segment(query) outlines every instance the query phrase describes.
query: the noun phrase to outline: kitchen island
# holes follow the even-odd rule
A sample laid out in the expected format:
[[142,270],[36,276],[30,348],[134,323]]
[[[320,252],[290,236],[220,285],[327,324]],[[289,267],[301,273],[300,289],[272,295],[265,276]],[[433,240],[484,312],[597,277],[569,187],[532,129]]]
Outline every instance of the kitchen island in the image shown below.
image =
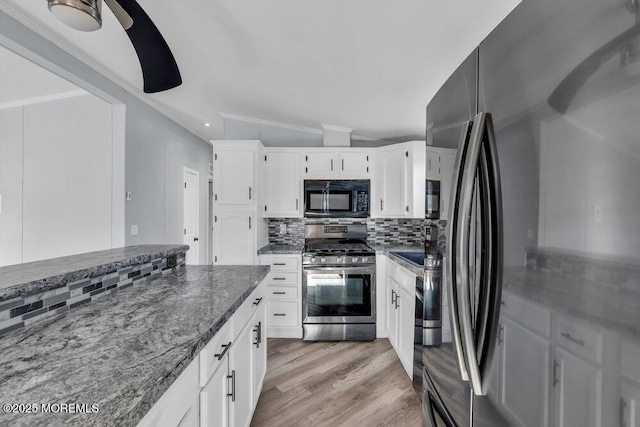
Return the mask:
[[26,413],[0,412],[0,424],[13,426],[54,425],[102,426],[107,425],[132,426],[137,424],[209,341],[260,283],[269,271],[269,266],[187,266],[169,274],[146,281],[70,311],[35,323],[0,338],[0,403],[5,404],[73,404],[80,413]]

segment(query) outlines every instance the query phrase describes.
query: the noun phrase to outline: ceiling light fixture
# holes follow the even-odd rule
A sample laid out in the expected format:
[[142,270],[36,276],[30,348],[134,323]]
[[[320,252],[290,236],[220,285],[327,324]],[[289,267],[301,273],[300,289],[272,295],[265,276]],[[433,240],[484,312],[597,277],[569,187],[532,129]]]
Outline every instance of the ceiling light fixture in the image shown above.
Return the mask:
[[48,8],[56,18],[65,24],[77,30],[86,32],[95,31],[101,28],[102,24],[101,11],[102,0],[48,0]]
[[206,127],[210,127],[210,123],[204,123],[205,128]]

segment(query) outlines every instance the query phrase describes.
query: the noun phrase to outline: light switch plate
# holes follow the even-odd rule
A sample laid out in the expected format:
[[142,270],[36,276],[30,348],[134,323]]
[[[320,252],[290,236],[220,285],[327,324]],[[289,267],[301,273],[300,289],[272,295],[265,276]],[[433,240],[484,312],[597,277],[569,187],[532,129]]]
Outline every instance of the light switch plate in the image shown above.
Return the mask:
[[138,234],[138,225],[131,225],[131,230],[130,232],[131,236],[137,236]]

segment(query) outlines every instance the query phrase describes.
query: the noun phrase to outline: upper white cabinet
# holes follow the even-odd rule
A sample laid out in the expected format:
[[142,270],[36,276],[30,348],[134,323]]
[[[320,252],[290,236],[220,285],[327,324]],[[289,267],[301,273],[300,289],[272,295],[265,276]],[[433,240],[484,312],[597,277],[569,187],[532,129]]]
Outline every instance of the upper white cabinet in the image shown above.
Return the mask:
[[255,227],[256,227],[256,215],[249,211],[220,211],[214,213],[213,236],[214,260],[214,264],[227,265],[250,265],[255,264],[255,258],[257,255]]
[[372,171],[374,150],[358,149],[339,150],[328,148],[323,149],[307,150],[301,150],[302,170],[302,176],[306,179],[365,179],[370,178]]
[[300,168],[300,156],[299,151],[272,149],[274,150],[265,149],[263,158],[264,164],[264,180],[266,188],[264,198],[264,217],[281,217],[298,218],[302,217],[302,190]]
[[214,204],[219,206],[230,205],[234,206],[243,205],[255,205],[257,192],[256,185],[256,159],[260,145],[259,141],[236,141],[232,142],[214,143]]
[[430,147],[426,149],[426,179],[437,180],[441,180],[442,174],[442,155],[439,150],[435,150]]
[[371,216],[375,218],[415,218],[422,219],[425,215],[425,173],[426,147],[424,141],[413,141],[405,143],[396,144],[378,149],[373,181],[371,200]]

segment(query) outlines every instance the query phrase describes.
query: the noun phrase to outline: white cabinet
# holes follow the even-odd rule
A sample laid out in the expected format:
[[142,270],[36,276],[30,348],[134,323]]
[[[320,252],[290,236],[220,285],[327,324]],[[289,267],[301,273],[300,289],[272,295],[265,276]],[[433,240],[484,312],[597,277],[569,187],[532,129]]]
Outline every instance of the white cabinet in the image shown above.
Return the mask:
[[442,154],[441,180],[440,199],[440,219],[448,219],[450,206],[449,207],[453,181],[454,167],[456,154],[455,150],[451,150],[451,152],[446,152]]
[[250,423],[254,406],[254,383],[253,379],[254,371],[253,334],[253,324],[247,324],[233,343],[229,352],[229,363],[230,389],[228,394],[230,394],[229,407],[229,426],[240,427],[247,427]]
[[408,376],[412,379],[413,371],[414,339],[415,293],[415,281],[416,277],[407,270],[391,260],[387,260],[386,267],[386,286],[388,297],[386,304],[386,323],[389,340],[394,348]]
[[203,388],[200,394],[200,427],[219,427],[228,425],[229,418],[227,397],[228,389],[228,355],[224,355],[220,365]]
[[373,180],[371,200],[371,216],[375,218],[412,218],[423,219],[425,214],[425,141],[413,141],[379,148],[377,153]]
[[214,214],[214,228],[213,233],[214,239],[213,243],[214,251],[214,264],[219,265],[250,265],[255,264],[256,248],[256,235],[255,231],[256,223],[256,215],[250,211],[219,211]]
[[269,265],[271,269],[265,280],[267,287],[267,313],[268,323],[267,336],[278,338],[302,338],[302,306],[301,297],[302,293],[301,286],[302,280],[301,255],[261,255],[258,262],[262,265]]
[[259,398],[266,373],[267,365],[267,335],[266,331],[267,319],[267,303],[261,303],[252,321],[254,337],[253,339],[254,363],[254,375],[253,394],[255,398],[254,407]]
[[368,179],[372,173],[373,157],[374,150],[359,150],[355,149],[343,150],[339,150],[328,148],[323,149],[311,150],[302,150],[302,174],[305,179]]
[[602,371],[574,356],[560,348],[556,348],[554,359],[552,379],[553,383],[554,405],[554,418],[556,427],[571,427],[575,426],[586,427],[604,427],[601,422],[602,400],[601,391],[601,381]]
[[248,205],[255,204],[256,190],[255,180],[256,170],[256,151],[255,144],[245,145],[246,144],[228,145],[214,145],[214,205]]
[[264,217],[277,217],[302,218],[302,192],[300,168],[300,156],[298,151],[287,151],[272,149],[274,150],[265,150],[263,159],[265,167],[264,170],[265,187],[264,208]]
[[138,427],[162,427],[191,426],[199,413],[199,400],[198,395],[200,390],[199,381],[199,357],[197,356],[188,366],[143,418],[138,424]]
[[548,372],[550,353],[550,342],[503,316],[499,330],[499,357],[500,405],[511,415],[511,419],[517,422],[517,425],[529,427],[538,426],[548,426],[549,380]]
[[442,153],[438,150],[434,150],[429,147],[426,151],[426,179],[435,180],[440,181],[442,176]]
[[627,381],[621,381],[620,415],[621,419],[619,425],[625,427],[640,427],[640,388]]

